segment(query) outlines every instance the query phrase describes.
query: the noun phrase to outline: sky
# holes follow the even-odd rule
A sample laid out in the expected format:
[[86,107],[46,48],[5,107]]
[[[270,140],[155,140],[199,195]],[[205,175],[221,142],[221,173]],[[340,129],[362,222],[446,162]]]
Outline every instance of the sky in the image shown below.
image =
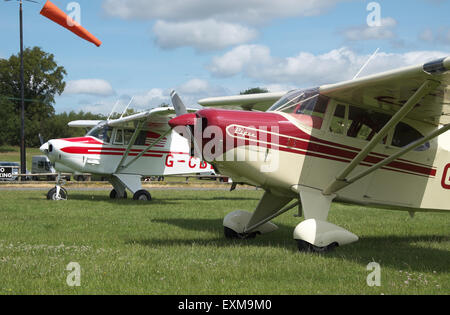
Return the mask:
[[[170,102],[169,95],[172,89],[176,89],[186,104],[192,105],[204,97],[235,95],[249,88],[262,87],[274,92],[311,87],[352,79],[373,53],[379,48],[378,54],[361,73],[360,76],[420,63],[450,55],[450,0],[276,0],[81,0],[75,1],[55,0],[51,1],[72,16],[79,19],[82,25],[103,42],[99,48],[38,14],[46,1],[38,0],[38,3],[25,2],[24,7],[24,47],[40,46],[44,51],[54,54],[57,63],[67,69],[66,88],[63,94],[56,97],[55,109],[57,113],[73,110],[109,114],[114,106],[119,113],[130,103],[131,108],[142,110]],[[19,32],[18,1],[5,2],[0,3],[0,58],[8,58],[19,51]]]

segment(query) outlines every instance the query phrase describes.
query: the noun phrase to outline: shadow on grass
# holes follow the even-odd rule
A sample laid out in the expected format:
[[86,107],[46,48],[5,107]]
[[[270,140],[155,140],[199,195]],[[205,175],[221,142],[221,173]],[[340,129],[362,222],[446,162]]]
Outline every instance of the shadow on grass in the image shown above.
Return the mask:
[[[410,236],[390,235],[382,236],[363,237],[356,243],[337,248],[333,251],[320,255],[324,257],[343,259],[358,263],[364,266],[373,261],[377,262],[382,266],[388,266],[400,270],[410,270],[428,272],[449,272],[450,251],[437,248],[432,248],[433,244],[449,242],[449,235],[418,235]],[[128,240],[129,244],[140,244],[146,246],[171,246],[175,245],[190,246],[194,243],[201,246],[232,247],[241,245],[248,246],[275,247],[282,247],[293,252],[297,252],[296,244],[292,237],[293,227],[280,224],[278,231],[262,236],[258,236],[254,239],[240,240],[229,240],[224,237],[214,237],[206,239],[160,239]],[[191,219],[174,218],[152,220],[152,222],[170,224],[184,229],[196,231],[216,231],[222,233],[223,227],[221,219]]]
[[[237,196],[233,197],[227,197],[207,196],[207,195],[198,197],[196,196],[174,197],[167,198],[157,197],[155,198],[152,194],[152,201],[148,202],[137,201],[130,197],[126,199],[109,199],[109,193],[105,193],[104,195],[83,193],[76,193],[78,192],[71,193],[69,192],[68,196],[68,200],[87,201],[98,201],[116,203],[121,203],[121,204],[129,202],[134,204],[139,203],[148,205],[155,204],[175,204],[181,201],[256,201],[260,199],[259,197],[241,197]],[[42,198],[33,197],[27,198],[30,200],[42,200],[46,199],[46,193],[42,195]]]

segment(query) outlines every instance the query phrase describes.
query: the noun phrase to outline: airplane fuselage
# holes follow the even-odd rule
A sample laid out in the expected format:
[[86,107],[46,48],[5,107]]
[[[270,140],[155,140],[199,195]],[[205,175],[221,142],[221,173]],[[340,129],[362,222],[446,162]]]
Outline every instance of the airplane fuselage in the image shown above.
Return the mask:
[[[196,115],[203,123],[203,158],[214,166],[222,174],[232,177],[233,181],[246,183],[261,187],[276,194],[295,197],[303,187],[324,190],[335,178],[336,174],[349,164],[368,142],[361,138],[348,136],[349,132],[331,132],[337,127],[331,125],[334,110],[333,103],[321,117],[291,114],[280,112],[255,112],[209,109],[199,110]],[[399,209],[450,210],[449,198],[450,194],[450,134],[447,132],[418,149],[410,152],[336,193],[336,199],[355,203],[379,205]],[[382,143],[378,144],[353,172],[358,173],[365,170],[402,149],[394,144],[397,136],[392,132]],[[409,125],[425,134],[438,127],[414,121],[407,121]],[[222,133],[223,141],[214,146],[212,140],[218,133]],[[215,126],[215,132],[207,132],[210,126]]]
[[[47,144],[49,159],[55,164],[55,168],[60,171],[74,170],[83,173],[88,173],[104,175],[109,175],[117,173],[134,174],[143,176],[185,174],[209,172],[212,171],[212,167],[206,163],[190,156],[189,147],[187,140],[175,133],[171,133],[155,145],[138,159],[127,167],[117,168],[127,150],[127,145],[114,143],[114,141],[106,142],[91,136],[75,138],[59,139],[50,140]],[[147,148],[147,144],[141,145],[133,145],[129,153],[123,163],[124,167],[140,153]],[[157,135],[152,138],[147,142],[157,140]]]

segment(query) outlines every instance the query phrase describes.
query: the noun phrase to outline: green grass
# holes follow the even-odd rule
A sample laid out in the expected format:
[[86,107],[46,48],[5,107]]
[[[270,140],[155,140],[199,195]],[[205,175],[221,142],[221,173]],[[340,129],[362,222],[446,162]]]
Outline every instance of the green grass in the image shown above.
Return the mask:
[[[292,238],[293,229],[302,219],[293,217],[294,209],[272,221],[279,226],[279,230],[252,240],[230,241],[223,237],[222,219],[228,212],[239,209],[253,210],[263,192],[252,190],[240,190],[230,193],[222,191],[189,191],[157,190],[152,192],[154,202],[144,203],[130,200],[110,201],[106,191],[85,192],[69,191],[70,200],[61,202],[46,201],[43,191],[0,191],[0,294],[450,294],[450,257],[449,216],[444,213],[419,213],[411,220],[407,213],[373,209],[341,204],[333,204],[329,220],[357,234],[360,238],[359,242],[339,248],[327,254],[315,254],[299,253]],[[370,272],[365,268],[372,260],[381,264],[381,287],[369,287],[365,281]],[[65,267],[71,262],[78,262],[81,267],[81,287],[70,287],[65,283],[69,273]]]

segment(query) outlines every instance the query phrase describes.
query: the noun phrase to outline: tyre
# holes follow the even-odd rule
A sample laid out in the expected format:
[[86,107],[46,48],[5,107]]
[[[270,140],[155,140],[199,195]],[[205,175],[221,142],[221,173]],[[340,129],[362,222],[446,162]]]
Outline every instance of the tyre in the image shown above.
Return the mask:
[[257,236],[258,232],[247,233],[245,234],[238,233],[235,231],[229,228],[224,226],[224,232],[225,238],[230,239],[253,239]]
[[133,195],[133,199],[135,200],[150,201],[152,200],[152,198],[149,192],[145,190],[139,190]]
[[[114,189],[112,190],[111,191],[109,196],[111,199],[115,199],[119,198],[116,190]],[[127,193],[125,190],[124,195],[121,199],[127,199]]]
[[323,253],[331,251],[335,248],[338,247],[338,243],[334,242],[327,246],[323,247],[319,247],[302,240],[297,240],[297,245],[298,249],[300,252],[319,253]]
[[47,199],[50,200],[66,200],[67,198],[67,191],[63,188],[61,186],[60,191],[60,199],[57,199],[56,195],[57,189],[55,186],[54,188],[50,189],[47,194]]

